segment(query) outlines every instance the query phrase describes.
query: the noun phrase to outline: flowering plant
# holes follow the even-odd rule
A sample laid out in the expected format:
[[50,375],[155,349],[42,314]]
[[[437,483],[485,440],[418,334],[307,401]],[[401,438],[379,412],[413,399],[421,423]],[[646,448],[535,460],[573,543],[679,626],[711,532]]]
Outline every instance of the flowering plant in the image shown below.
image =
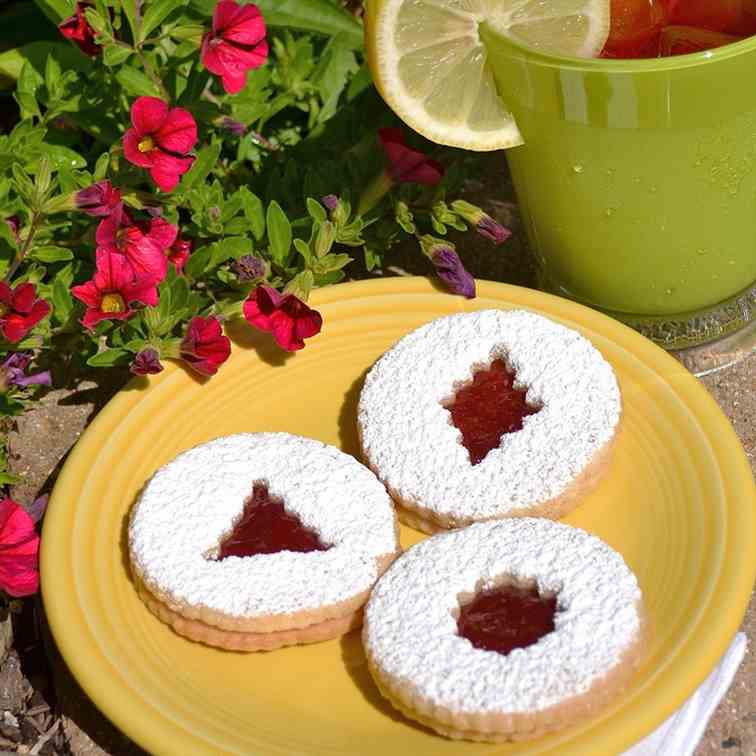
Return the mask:
[[[33,0],[39,9],[34,28],[47,27],[46,40],[29,40],[0,54],[0,94],[17,108],[0,134],[0,416],[7,419],[22,412],[47,384],[68,385],[83,368],[123,367],[138,375],[159,373],[166,359],[179,360],[189,369],[208,377],[220,369],[234,347],[223,332],[228,319],[242,319],[289,351],[299,350],[321,330],[322,316],[306,304],[311,289],[344,280],[352,264],[367,272],[383,267],[395,242],[412,237],[450,292],[474,297],[475,285],[445,233],[471,226],[497,245],[509,232],[476,207],[453,196],[477,158],[416,140],[400,128],[373,88],[363,56],[360,10],[335,0],[246,1],[240,0]],[[0,485],[9,486],[13,479],[0,443]]]

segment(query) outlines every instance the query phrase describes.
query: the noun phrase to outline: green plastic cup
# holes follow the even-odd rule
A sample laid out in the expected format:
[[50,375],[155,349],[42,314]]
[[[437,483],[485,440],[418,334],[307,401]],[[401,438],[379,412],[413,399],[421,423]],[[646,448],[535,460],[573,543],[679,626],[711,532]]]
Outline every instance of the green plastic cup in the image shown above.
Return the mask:
[[543,287],[623,319],[669,349],[704,343],[731,333],[756,318],[756,37],[703,53],[650,60],[619,60],[558,58],[513,45],[480,25],[499,90],[514,114],[526,144],[506,152],[529,242],[536,258]]

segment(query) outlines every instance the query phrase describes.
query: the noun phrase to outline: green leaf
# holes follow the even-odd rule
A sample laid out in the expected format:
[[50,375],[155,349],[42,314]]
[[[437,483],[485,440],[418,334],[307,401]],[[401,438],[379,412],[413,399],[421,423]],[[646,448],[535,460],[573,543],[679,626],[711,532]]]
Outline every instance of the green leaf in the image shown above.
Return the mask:
[[201,149],[190,170],[183,176],[178,188],[181,191],[185,191],[199,184],[203,183],[217,162],[221,149],[221,142],[216,142]]
[[95,32],[103,37],[107,38],[111,38],[109,24],[107,19],[93,8],[87,7],[85,11],[86,20]]
[[366,61],[351,79],[347,88],[346,96],[348,103],[352,101],[368,88],[372,85],[372,78]]
[[343,35],[339,35],[330,40],[322,54],[317,68],[312,77],[312,82],[317,86],[324,105],[318,114],[317,123],[323,123],[336,113],[340,96],[345,88],[350,77],[359,67],[354,53],[343,39]]
[[155,96],[159,97],[161,93],[154,83],[143,73],[137,69],[128,65],[124,65],[116,72],[116,78],[126,91],[129,94],[137,96]]
[[129,352],[124,349],[107,349],[91,357],[87,361],[87,365],[94,367],[109,367],[121,362],[125,362],[124,358],[129,356]]
[[313,32],[327,36],[343,35],[343,41],[352,49],[360,50],[363,45],[363,26],[354,16],[328,0],[258,0],[257,4],[264,16],[266,25],[274,27],[279,26]]
[[24,413],[24,404],[18,400],[5,393],[0,393],[0,416],[16,416]]
[[185,268],[186,274],[195,279],[200,277],[205,271],[209,263],[212,253],[212,245],[205,245],[192,253],[188,259]]
[[0,88],[6,88],[19,79],[23,65],[28,62],[42,79],[48,54],[53,54],[64,70],[75,70],[81,73],[90,73],[94,66],[89,58],[67,43],[44,41],[36,41],[17,48],[11,49],[0,54]]
[[110,152],[104,152],[99,157],[96,162],[93,174],[93,180],[96,182],[104,179],[108,171],[110,159]]
[[322,204],[311,197],[306,198],[306,206],[309,214],[316,222],[323,222],[327,220],[327,214]]
[[111,44],[105,44],[103,55],[103,60],[106,65],[112,67],[121,64],[133,54],[133,49],[121,45]]
[[64,19],[74,14],[75,6],[75,0],[33,0],[37,5],[53,23],[57,24]]
[[269,204],[266,216],[267,231],[272,259],[280,265],[285,266],[288,258],[292,237],[291,225],[283,210],[277,202],[274,200]]
[[245,216],[249,222],[253,234],[256,240],[262,239],[265,233],[265,215],[262,202],[258,196],[253,193],[246,187],[239,188],[238,195],[242,200],[242,204]]
[[80,169],[85,168],[87,164],[85,159],[78,153],[71,149],[62,145],[42,143],[39,147],[40,154],[49,158],[55,171],[65,167],[67,168]]
[[352,259],[349,255],[341,253],[342,254],[330,254],[317,261],[313,267],[313,271],[318,274],[326,274],[336,270],[340,270],[348,264]]
[[121,5],[132,32],[133,39],[139,41],[138,39],[136,19],[137,14],[136,5],[137,0],[121,0]]
[[180,7],[186,5],[187,0],[155,0],[149,4],[143,16],[140,41],[146,39],[154,29],[156,29],[168,16],[171,12]]
[[303,240],[299,238],[294,238],[293,243],[296,250],[297,250],[304,260],[306,265],[310,264],[312,260],[312,252],[308,244]]
[[32,259],[45,263],[49,263],[65,261],[73,259],[73,254],[71,250],[66,248],[50,245],[34,246],[28,256]]
[[16,190],[28,203],[34,195],[34,184],[18,163],[14,163],[12,166],[12,171],[16,184]]
[[59,92],[61,84],[60,80],[62,71],[60,65],[51,53],[46,59],[45,70],[45,85],[50,95],[53,99],[58,99],[57,95]]
[[64,323],[68,320],[74,305],[73,299],[70,293],[69,285],[63,277],[59,275],[54,278],[52,291],[53,309],[53,316],[59,323]]

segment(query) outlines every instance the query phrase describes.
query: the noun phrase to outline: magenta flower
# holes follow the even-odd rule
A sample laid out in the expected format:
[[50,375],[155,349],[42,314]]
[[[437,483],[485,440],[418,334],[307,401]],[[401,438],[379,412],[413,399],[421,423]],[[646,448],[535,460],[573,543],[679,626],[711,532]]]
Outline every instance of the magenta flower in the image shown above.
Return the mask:
[[168,261],[173,264],[177,273],[182,274],[184,265],[185,265],[191,253],[193,244],[191,240],[177,238],[169,248],[167,252]]
[[217,318],[211,317],[206,318],[197,316],[190,321],[187,331],[181,343],[180,354],[190,367],[202,375],[210,376],[216,373],[220,365],[228,359],[231,349],[230,340],[223,333],[221,323]]
[[96,253],[96,271],[92,279],[81,285],[72,287],[71,293],[86,305],[86,310],[81,324],[92,331],[99,322],[106,319],[125,320],[131,317],[135,311],[129,307],[134,301],[153,306],[159,302],[155,279],[144,275],[138,276],[125,255],[110,252],[100,247]]
[[150,219],[149,222],[134,222],[125,212],[121,218],[114,214],[102,220],[97,228],[96,239],[98,250],[103,250],[109,253],[125,256],[139,278],[150,278],[157,284],[165,278],[168,266],[167,252],[174,243],[178,233],[178,228],[159,217]]
[[245,86],[247,70],[259,68],[268,58],[268,49],[265,23],[257,6],[253,4],[238,4],[233,0],[219,0],[213,14],[212,29],[204,35],[201,47],[201,61],[206,68],[213,73],[220,76],[224,90],[229,94],[236,94]]
[[252,291],[243,306],[244,317],[252,326],[266,332],[270,332],[280,347],[287,351],[295,351],[305,347],[304,339],[319,334],[322,326],[322,318],[319,312],[312,309],[291,293],[281,294],[275,289],[266,285],[261,285]]
[[19,232],[21,224],[20,219],[17,215],[7,217],[5,221],[10,230],[13,237],[17,245],[20,243],[20,237]]
[[106,217],[116,213],[120,214],[122,207],[122,203],[120,190],[112,186],[111,181],[103,180],[82,189],[75,193],[74,200],[76,208],[94,217]]
[[100,54],[102,47],[95,42],[95,33],[86,18],[85,11],[87,7],[92,7],[91,3],[77,2],[74,15],[66,19],[59,24],[58,28],[62,35],[77,45],[82,52],[89,56],[94,57]]
[[139,352],[135,357],[130,366],[130,373],[137,375],[141,375],[156,374],[162,371],[164,368],[160,361],[158,352],[152,348],[146,348]]
[[12,289],[4,282],[0,281],[0,332],[5,339],[12,343],[17,343],[43,319],[50,313],[52,307],[43,299],[37,298],[35,285],[28,283],[23,283]]
[[194,158],[190,153],[197,141],[197,125],[190,112],[182,108],[169,108],[168,104],[159,98],[142,96],[136,99],[131,108],[131,117],[132,127],[126,131],[123,137],[124,156],[133,164],[148,169],[155,184],[163,191],[169,192],[175,188],[181,176],[191,168]]
[[422,153],[412,150],[406,145],[401,129],[395,128],[383,128],[378,130],[378,135],[387,159],[386,172],[394,183],[415,183],[427,185],[436,185],[444,175],[444,169],[441,164]]
[[18,503],[7,497],[0,501],[0,588],[12,597],[21,597],[34,594],[38,590],[39,584],[38,557],[40,540],[32,519]]

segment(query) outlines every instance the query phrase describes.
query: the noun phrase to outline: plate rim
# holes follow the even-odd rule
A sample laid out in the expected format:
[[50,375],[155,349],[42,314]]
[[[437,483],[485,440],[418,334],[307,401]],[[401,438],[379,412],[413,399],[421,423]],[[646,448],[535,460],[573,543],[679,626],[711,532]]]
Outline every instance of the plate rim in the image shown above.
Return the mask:
[[[737,503],[727,496],[727,521],[724,526],[726,555],[716,585],[727,585],[727,591],[717,591],[688,631],[683,650],[702,632],[709,640],[703,652],[699,646],[690,659],[690,671],[676,695],[670,693],[654,715],[637,716],[633,726],[625,728],[628,746],[653,730],[684,702],[715,667],[742,622],[756,579],[756,491],[750,464],[733,426],[707,389],[671,355],[622,323],[578,303],[532,289],[491,281],[478,280],[478,300],[495,300],[573,322],[576,326],[594,331],[631,353],[666,384],[690,410],[687,394],[695,396],[696,418],[702,426],[719,425],[716,445],[712,443],[720,470],[751,484],[750,496],[745,489]],[[54,534],[62,529],[56,523],[74,515],[76,502],[65,498],[65,492],[76,479],[79,469],[88,465],[87,448],[108,423],[114,426],[141,400],[150,386],[163,382],[182,368],[171,362],[160,375],[133,379],[107,403],[84,431],[68,455],[54,487],[43,526],[40,557],[41,593],[49,627],[61,654],[78,683],[105,716],[144,749],[160,753],[165,742],[157,742],[149,724],[127,717],[126,709],[113,702],[107,688],[115,682],[126,691],[131,688],[119,678],[117,667],[106,657],[89,628],[82,611],[73,569],[60,569],[65,539]],[[313,290],[310,306],[319,307],[374,297],[452,296],[427,279],[415,276],[347,282]],[[86,637],[91,650],[86,660],[76,653],[76,638]],[[703,627],[707,617],[721,603],[715,629]],[[480,308],[460,297],[457,305],[460,313]],[[188,737],[192,735],[164,717],[159,720]],[[730,553],[733,542],[740,545],[737,561]],[[100,664],[93,664],[91,652],[96,649]],[[102,663],[111,674],[102,676]],[[613,333],[623,336],[620,344]]]

